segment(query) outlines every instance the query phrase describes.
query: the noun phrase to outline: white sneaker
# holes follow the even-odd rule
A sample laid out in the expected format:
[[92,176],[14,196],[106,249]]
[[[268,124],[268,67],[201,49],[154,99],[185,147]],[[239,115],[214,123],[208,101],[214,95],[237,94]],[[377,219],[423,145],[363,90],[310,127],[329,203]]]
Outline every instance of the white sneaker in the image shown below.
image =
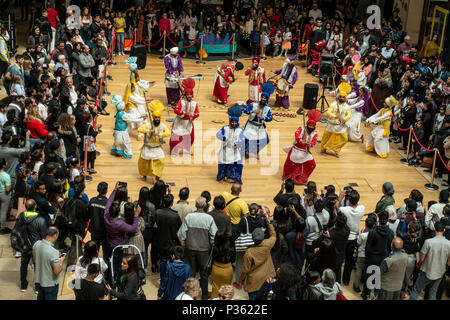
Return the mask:
[[27,289],[22,289],[20,290],[22,293],[26,293]]
[[18,250],[15,254],[15,258],[20,258],[21,256],[21,254]]

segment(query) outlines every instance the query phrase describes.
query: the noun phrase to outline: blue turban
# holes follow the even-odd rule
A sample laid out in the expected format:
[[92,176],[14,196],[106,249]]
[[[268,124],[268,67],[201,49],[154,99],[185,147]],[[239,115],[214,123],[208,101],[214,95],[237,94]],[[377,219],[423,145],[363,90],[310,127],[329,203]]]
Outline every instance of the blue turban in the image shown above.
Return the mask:
[[239,118],[235,116],[231,116],[229,120],[230,124],[232,122],[237,122],[239,125]]
[[261,95],[261,96],[266,98],[267,102],[269,101],[270,97],[269,93],[265,92],[264,91]]

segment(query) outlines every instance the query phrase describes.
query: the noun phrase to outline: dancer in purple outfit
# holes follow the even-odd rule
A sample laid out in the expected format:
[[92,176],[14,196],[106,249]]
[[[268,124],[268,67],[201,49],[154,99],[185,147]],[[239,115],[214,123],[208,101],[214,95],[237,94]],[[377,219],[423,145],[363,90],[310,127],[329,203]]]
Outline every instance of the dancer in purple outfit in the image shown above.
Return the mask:
[[276,93],[276,98],[275,107],[282,107],[288,110],[290,105],[289,100],[289,92],[293,87],[297,80],[298,75],[296,65],[295,67],[294,63],[297,58],[297,55],[287,59],[280,70],[272,71],[274,73],[278,75],[282,74],[281,75],[281,79],[285,79],[288,85],[285,90],[281,93],[277,88]]
[[178,47],[174,47],[170,49],[170,53],[165,56],[164,61],[165,66],[167,70],[165,74],[166,95],[167,95],[168,104],[173,107],[177,104],[180,99],[180,88],[177,80],[173,81],[168,78],[172,76],[175,77],[180,77],[183,72],[183,66],[181,58],[178,54]]

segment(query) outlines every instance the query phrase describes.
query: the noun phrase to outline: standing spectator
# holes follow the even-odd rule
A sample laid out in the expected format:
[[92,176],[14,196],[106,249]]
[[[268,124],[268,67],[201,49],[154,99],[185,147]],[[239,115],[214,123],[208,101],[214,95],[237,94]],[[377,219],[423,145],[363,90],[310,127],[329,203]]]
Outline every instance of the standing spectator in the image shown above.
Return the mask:
[[[124,243],[126,232],[136,232],[138,225],[138,217],[140,213],[140,206],[136,206],[134,215],[135,217],[132,225],[130,225],[124,221],[119,217],[120,211],[120,205],[118,201],[114,201],[117,190],[119,187],[119,183],[117,183],[106,204],[105,209],[104,220],[106,232],[106,240],[103,244],[103,256],[108,265],[108,270],[111,270],[110,262],[110,258],[115,247]],[[118,248],[113,259],[114,268],[117,272],[121,260],[122,250]],[[108,271],[106,278],[107,283],[110,283],[113,275]]]
[[0,78],[5,75],[5,73],[11,63],[10,60],[10,53],[8,49],[7,40],[6,38],[10,39],[9,38],[9,37],[10,36],[6,37],[6,29],[4,29],[1,25],[0,27]]
[[259,52],[261,45],[261,31],[260,33],[259,28],[256,24],[251,32],[250,37],[251,56],[254,57],[255,57],[259,56],[260,52]]
[[336,219],[335,224],[329,231],[329,235],[334,245],[336,252],[336,266],[334,270],[333,270],[336,276],[336,281],[341,283],[341,275],[342,265],[346,257],[346,248],[350,231],[350,229],[347,224],[348,223],[346,215],[342,214],[338,214]]
[[28,199],[25,203],[25,207],[26,211],[20,213],[17,219],[15,227],[18,230],[23,230],[26,240],[29,244],[26,251],[21,252],[20,276],[21,286],[21,292],[26,292],[28,286],[27,275],[28,267],[29,263],[32,258],[32,250],[33,246],[36,242],[45,238],[46,237],[47,227],[46,222],[44,218],[38,214],[37,210],[36,202],[32,199]]
[[306,261],[308,265],[314,254],[314,247],[313,242],[318,239],[322,234],[324,230],[323,226],[327,225],[330,219],[330,215],[328,211],[324,209],[325,200],[319,198],[314,205],[315,210],[315,214],[306,218],[306,227],[305,231],[306,235],[306,242],[305,249]]
[[394,205],[395,201],[393,197],[394,193],[394,188],[392,184],[393,183],[387,182],[383,184],[382,189],[383,195],[380,200],[376,203],[375,213],[380,214],[381,212],[385,212],[387,206]]
[[289,207],[289,201],[290,199],[294,199],[298,200],[299,203],[302,203],[302,199],[299,194],[295,192],[295,184],[293,180],[292,179],[288,179],[282,182],[281,188],[279,192],[275,197],[273,200],[277,205],[281,205],[284,209]]
[[432,205],[427,212],[425,216],[425,223],[427,227],[428,228],[432,231],[434,231],[434,224],[444,218],[443,210],[446,205],[448,204],[449,200],[449,191],[447,190],[441,190],[439,196],[439,202]]
[[9,174],[5,170],[7,164],[5,158],[0,158],[0,219],[1,225],[0,234],[7,234],[11,232],[11,229],[7,228],[6,224],[6,220],[10,202],[11,198],[11,179]]
[[79,257],[76,263],[76,267],[75,271],[76,279],[85,279],[89,274],[88,270],[89,270],[90,265],[95,264],[99,266],[99,272],[96,278],[93,279],[93,281],[99,284],[102,284],[104,280],[103,275],[108,267],[102,258],[98,257],[99,250],[96,242],[90,239],[85,245],[83,249],[83,255]]
[[183,247],[179,246],[174,246],[171,250],[171,262],[167,264],[163,275],[160,281],[160,285],[157,296],[157,300],[175,300],[176,297],[183,292],[183,285],[187,279],[192,277],[191,269],[187,263],[183,262],[184,256],[184,251]]
[[[212,217],[204,212],[205,204],[206,206],[205,198],[200,197],[196,199],[196,205],[197,211],[186,216],[185,220],[178,231],[177,235],[182,245],[185,246],[186,254],[186,261],[191,268],[194,275],[198,272],[200,273],[200,280],[202,291],[202,300],[208,299],[208,276],[207,265],[211,247],[214,243],[214,238],[217,231],[217,228]],[[196,230],[196,232],[188,232],[188,230]]]
[[371,230],[375,227],[377,222],[375,217],[371,216],[373,217],[368,217],[365,221],[365,226],[362,230],[357,240],[357,247],[358,245],[357,253],[356,270],[354,278],[353,286],[353,290],[358,293],[362,292],[361,291],[360,286],[361,279],[364,272],[365,264],[365,249],[368,235]]
[[37,300],[57,300],[58,289],[59,285],[59,275],[63,269],[62,265],[63,265],[65,257],[63,254],[61,257],[59,251],[53,247],[54,244],[58,238],[59,232],[56,227],[51,227],[47,229],[45,239],[39,240],[33,245],[33,259],[35,262],[35,285],[38,291]]
[[138,291],[140,284],[140,272],[138,260],[137,255],[125,255],[122,260],[121,269],[117,276],[117,290],[112,289],[107,283],[106,287],[109,292],[111,296],[116,297],[120,300],[139,300]]
[[256,300],[265,292],[268,287],[266,280],[267,278],[276,276],[270,252],[276,241],[276,235],[274,227],[270,222],[268,214],[265,215],[266,224],[269,234],[269,238],[265,239],[265,232],[260,228],[255,229],[252,234],[254,245],[247,249],[243,259],[243,266],[239,281],[243,286],[244,290],[249,294],[249,300]]
[[322,10],[318,8],[318,4],[315,0],[308,14],[308,16],[314,18],[314,20],[318,20],[316,19],[323,17]]
[[[173,248],[180,244],[178,238],[177,233],[182,224],[181,219],[175,210],[173,210],[173,194],[167,194],[163,196],[163,208],[156,210],[156,223],[157,227],[154,242],[155,246],[158,250],[158,256],[160,261],[159,268],[161,280],[165,273],[165,269]],[[156,264],[156,261],[152,260],[152,264]]]
[[380,266],[381,274],[381,288],[378,296],[378,300],[400,300],[400,294],[404,280],[408,260],[408,256],[403,249],[403,240],[398,237],[393,240],[391,247],[391,252],[389,256],[383,260]]
[[177,212],[181,219],[181,222],[183,222],[187,214],[192,213],[190,212],[195,212],[195,207],[189,205],[189,204],[188,200],[190,191],[188,187],[184,187],[179,190],[179,196],[180,200],[172,207],[173,210]]
[[187,279],[183,285],[183,289],[184,291],[179,294],[176,298],[175,300],[193,300],[199,295],[201,290],[199,281],[196,279],[192,277],[191,277]]
[[[97,279],[100,274],[100,266],[95,263],[91,263],[87,268],[87,274],[85,278],[79,281],[79,287],[74,287],[75,297],[76,300],[88,301],[91,300],[93,301],[98,300],[104,300],[107,292],[104,285],[96,282],[95,279]],[[74,286],[75,284],[78,282],[74,282]]]
[[84,45],[83,48],[82,53],[80,54],[78,62],[79,62],[77,71],[80,76],[80,81],[83,82],[87,79],[86,78],[92,77],[92,71],[91,69],[96,65],[94,60],[91,54],[89,53],[90,49],[88,45]]
[[[343,272],[343,276],[342,280],[344,285],[348,285],[350,281],[351,273],[353,269],[355,262],[353,258],[355,249],[357,244],[357,240],[358,236],[360,223],[365,213],[365,209],[364,205],[360,205],[358,204],[360,197],[359,193],[355,190],[353,190],[348,194],[349,206],[341,207],[340,209],[341,213],[345,215],[347,219],[347,226],[349,227],[350,231],[345,251],[345,264]],[[339,202],[345,197],[345,193],[341,191]]]
[[[374,265],[379,266],[384,259],[389,255],[390,249],[391,244],[394,238],[394,234],[387,224],[388,220],[388,213],[384,211],[378,214],[379,225],[369,232],[366,244],[365,253],[366,257],[365,264],[365,271],[369,266]],[[367,286],[366,279],[366,275],[364,278],[364,289],[362,295],[363,299],[365,300],[369,299],[370,294],[370,290]]]
[[250,212],[247,203],[243,200],[238,197],[242,191],[242,185],[239,183],[233,183],[231,189],[231,193],[225,192],[222,195],[225,200],[225,207],[224,212],[230,217],[232,225],[233,233],[242,218],[246,216]]
[[231,238],[232,234],[232,229],[231,220],[229,216],[223,212],[225,205],[225,199],[221,196],[216,196],[213,201],[214,207],[213,211],[208,212],[213,218],[218,230],[217,231],[216,236],[222,235],[226,237]]
[[336,277],[334,272],[330,269],[325,269],[322,276],[321,281],[316,287],[323,295],[324,296],[324,300],[336,300],[338,293],[343,293],[343,290],[340,284],[336,281]]
[[98,195],[90,200],[88,207],[88,219],[91,221],[89,227],[89,231],[91,234],[91,239],[97,243],[99,249],[103,244],[106,239],[106,233],[104,221],[104,213],[107,201],[108,200],[106,196],[108,188],[108,184],[105,182],[100,182],[97,186]]
[[231,285],[233,278],[233,269],[232,264],[235,260],[235,250],[232,243],[230,238],[222,234],[218,235],[216,234],[214,247],[212,254],[212,263],[211,276],[212,290],[211,297],[212,299],[217,297],[219,293],[219,288],[223,285]]
[[118,55],[124,55],[124,48],[125,30],[127,26],[126,25],[125,18],[123,18],[122,13],[121,11],[117,11],[117,16],[114,20],[114,25],[118,40]]
[[53,52],[54,48],[55,48],[56,38],[56,32],[58,27],[60,27],[60,21],[58,12],[52,7],[51,2],[48,2],[47,7],[47,18],[50,24],[51,30],[51,38],[49,52]]
[[446,272],[447,266],[450,266],[450,241],[443,236],[446,227],[445,222],[439,221],[434,224],[435,230],[435,236],[431,239],[426,240],[421,250],[420,259],[418,263],[420,267],[420,272],[411,293],[410,300],[418,300],[418,297],[422,290],[428,285],[430,285],[429,294],[429,300],[436,300],[437,290]]
[[296,296],[297,300],[304,300],[308,301],[313,300],[324,300],[324,294],[315,287],[320,283],[321,278],[320,277],[320,273],[314,270],[308,270],[303,277],[299,286],[296,292]]

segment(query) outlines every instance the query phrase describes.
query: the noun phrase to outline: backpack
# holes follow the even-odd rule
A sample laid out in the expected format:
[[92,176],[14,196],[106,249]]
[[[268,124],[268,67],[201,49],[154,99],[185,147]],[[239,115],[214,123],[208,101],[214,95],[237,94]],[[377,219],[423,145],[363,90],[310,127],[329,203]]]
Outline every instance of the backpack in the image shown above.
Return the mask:
[[73,229],[75,229],[78,225],[79,223],[76,212],[77,205],[76,204],[76,199],[72,197],[68,199],[68,200],[64,205],[62,212],[62,216],[67,227]]
[[21,226],[22,227],[17,227],[17,222],[11,232],[10,237],[11,247],[16,251],[23,253],[29,252],[32,250],[32,246],[30,241],[29,238],[27,230],[27,223]]

